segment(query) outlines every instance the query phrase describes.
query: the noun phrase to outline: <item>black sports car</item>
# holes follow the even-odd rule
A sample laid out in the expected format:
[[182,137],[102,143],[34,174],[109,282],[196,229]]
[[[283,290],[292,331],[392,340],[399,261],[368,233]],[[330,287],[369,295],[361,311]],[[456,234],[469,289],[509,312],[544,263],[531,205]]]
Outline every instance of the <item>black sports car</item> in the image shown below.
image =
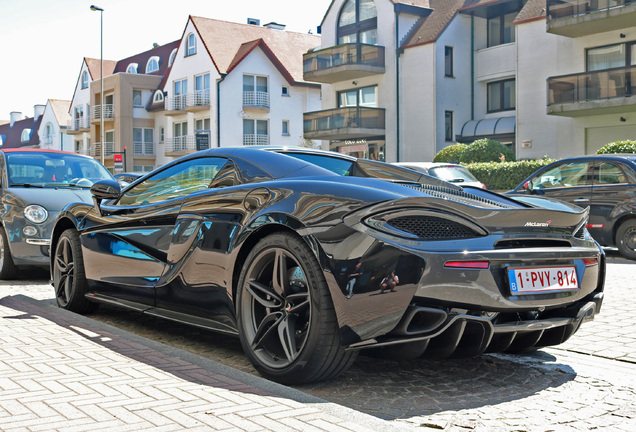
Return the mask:
[[599,310],[603,299],[605,264],[603,252],[585,230],[587,211],[565,203],[545,201],[546,207],[532,206],[479,188],[461,188],[401,167],[303,148],[217,148],[195,153],[165,165],[121,191],[118,182],[105,180],[92,186],[95,204],[72,204],[59,215],[52,236],[51,273],[59,306],[82,314],[94,310],[98,303],[112,304],[238,336],[247,355],[261,374],[286,384],[330,379],[348,368],[360,350],[374,348],[384,354],[401,357],[477,355],[487,351],[518,351],[562,343]]

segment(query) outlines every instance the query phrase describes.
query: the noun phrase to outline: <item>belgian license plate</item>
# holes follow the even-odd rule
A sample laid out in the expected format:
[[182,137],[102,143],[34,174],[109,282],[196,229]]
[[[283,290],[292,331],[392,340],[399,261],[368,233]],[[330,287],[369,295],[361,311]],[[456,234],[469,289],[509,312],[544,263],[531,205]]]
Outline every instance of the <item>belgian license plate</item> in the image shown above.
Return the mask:
[[575,267],[570,266],[564,267],[534,268],[516,268],[508,270],[509,281],[512,294],[529,294],[543,292],[571,290],[575,290],[579,289],[579,283]]

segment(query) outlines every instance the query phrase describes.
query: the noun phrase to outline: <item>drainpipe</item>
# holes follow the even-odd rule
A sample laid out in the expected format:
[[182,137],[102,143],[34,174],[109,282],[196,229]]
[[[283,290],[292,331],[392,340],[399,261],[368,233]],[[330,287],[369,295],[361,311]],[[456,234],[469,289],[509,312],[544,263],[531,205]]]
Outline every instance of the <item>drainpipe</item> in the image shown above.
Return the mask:
[[225,76],[225,75],[221,74],[221,78],[217,81],[217,104],[216,102],[217,108],[217,128],[216,126],[217,132],[217,147],[220,147],[220,83],[224,80]]
[[[399,13],[396,9],[395,14],[395,29],[396,57],[395,61],[396,83],[396,161],[400,163],[400,85],[399,80],[400,76],[399,69],[399,59],[401,52],[399,45]],[[385,161],[386,159],[386,147],[385,149]]]

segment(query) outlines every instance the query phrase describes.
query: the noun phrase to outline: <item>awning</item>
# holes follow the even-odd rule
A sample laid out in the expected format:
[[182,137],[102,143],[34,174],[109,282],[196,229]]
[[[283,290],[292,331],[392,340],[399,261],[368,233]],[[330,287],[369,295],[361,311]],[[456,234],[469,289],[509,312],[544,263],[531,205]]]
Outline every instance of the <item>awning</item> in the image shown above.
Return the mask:
[[457,136],[457,142],[472,142],[478,139],[485,138],[495,139],[500,141],[513,139],[516,132],[516,117],[505,117],[474,120],[469,121],[464,124],[461,130],[461,135]]

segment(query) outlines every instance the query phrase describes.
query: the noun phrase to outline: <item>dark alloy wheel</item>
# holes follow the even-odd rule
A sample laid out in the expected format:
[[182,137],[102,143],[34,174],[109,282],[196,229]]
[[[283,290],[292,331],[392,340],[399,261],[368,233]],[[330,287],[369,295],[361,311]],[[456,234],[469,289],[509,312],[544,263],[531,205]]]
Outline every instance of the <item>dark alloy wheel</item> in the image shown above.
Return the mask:
[[618,228],[616,234],[616,244],[619,251],[624,257],[634,260],[636,260],[636,220],[632,219],[623,222]]
[[310,249],[302,240],[290,234],[273,234],[260,241],[248,256],[240,276],[237,304],[238,327],[243,348],[257,370],[267,377],[283,383],[299,383],[329,379],[344,371],[355,360],[356,352],[346,352],[340,343],[339,331],[332,303],[322,271]]
[[55,249],[53,265],[53,283],[55,290],[56,300],[59,307],[78,313],[84,314],[92,312],[97,308],[98,304],[90,301],[86,299],[87,285],[84,270],[79,234],[74,229],[69,229],[62,233]]
[[15,279],[18,273],[18,268],[14,263],[11,254],[8,239],[3,227],[0,226],[0,280],[6,280]]

